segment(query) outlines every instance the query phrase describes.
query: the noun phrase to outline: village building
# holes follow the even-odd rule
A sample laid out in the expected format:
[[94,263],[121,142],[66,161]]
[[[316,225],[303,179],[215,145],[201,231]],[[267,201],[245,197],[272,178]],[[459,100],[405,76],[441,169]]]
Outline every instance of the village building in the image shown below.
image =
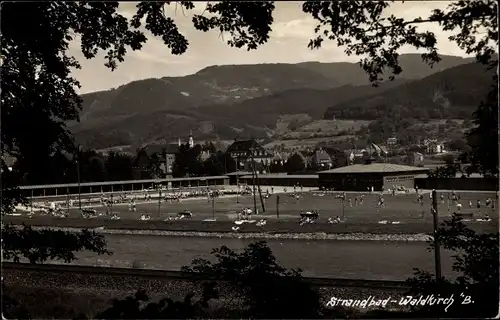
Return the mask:
[[422,153],[418,152],[411,152],[405,156],[404,162],[408,165],[413,166],[417,166],[419,167],[424,166],[424,156]]
[[263,146],[253,139],[250,140],[244,140],[236,141],[227,148],[226,152],[236,161],[237,165],[237,171],[240,170],[252,171],[253,167],[252,160],[254,161],[258,171],[268,171],[266,170],[270,165],[273,159],[273,155],[263,147]]
[[[160,144],[149,144],[143,147],[148,155],[150,156],[155,153],[159,155],[163,164],[161,167],[165,174],[165,178],[171,178],[176,153],[178,153],[180,148],[183,143],[180,137],[176,143]],[[200,161],[204,161],[211,157],[211,153],[209,149],[202,147],[200,155]],[[194,138],[191,129],[186,143],[192,149],[195,145]]]
[[333,163],[332,159],[328,152],[322,148],[317,148],[313,153],[311,157],[311,165],[316,168],[323,169],[328,169],[332,167]]
[[388,138],[386,143],[387,143],[388,146],[393,146],[397,145],[397,138],[395,137],[390,137],[392,138]]
[[428,154],[436,154],[445,153],[444,143],[440,142],[439,143],[437,139],[426,139],[424,142],[424,147],[425,145]]
[[280,165],[284,165],[287,160],[288,156],[288,153],[284,152],[275,152],[272,157],[271,162],[273,164]]

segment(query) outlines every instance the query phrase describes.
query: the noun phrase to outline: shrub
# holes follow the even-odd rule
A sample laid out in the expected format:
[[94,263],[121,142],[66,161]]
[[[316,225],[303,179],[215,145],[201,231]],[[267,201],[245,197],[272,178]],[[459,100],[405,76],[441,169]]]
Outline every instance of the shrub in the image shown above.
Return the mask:
[[[418,316],[435,316],[451,318],[455,317],[459,318],[468,317],[493,317],[498,313],[499,287],[498,259],[499,255],[499,233],[479,234],[465,226],[459,217],[453,216],[452,220],[443,222],[437,232],[438,240],[444,248],[455,252],[453,270],[461,274],[455,279],[447,279],[443,277],[436,281],[433,274],[415,268],[415,276],[407,281],[412,287],[412,294],[427,295],[433,294],[448,297],[453,294],[455,301],[446,312],[442,306],[429,306],[418,308]],[[468,295],[472,303],[463,303]],[[434,245],[431,241],[429,250],[434,250]]]

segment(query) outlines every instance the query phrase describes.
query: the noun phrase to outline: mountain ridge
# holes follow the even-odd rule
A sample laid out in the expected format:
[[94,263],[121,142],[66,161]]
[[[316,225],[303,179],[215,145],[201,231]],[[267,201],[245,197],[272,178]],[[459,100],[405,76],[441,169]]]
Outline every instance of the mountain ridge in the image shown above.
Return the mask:
[[[133,81],[116,88],[82,95],[83,101],[82,116],[89,117],[96,117],[126,113],[130,111],[127,106],[137,107],[142,103],[153,111],[160,109],[176,109],[180,104],[184,108],[223,103],[231,104],[243,100],[272,94],[292,89],[312,88],[317,89],[328,89],[348,85],[369,85],[367,74],[355,63],[341,62],[324,63],[320,62],[303,62],[297,64],[281,63],[210,66],[204,68],[193,74],[180,77],[173,77],[153,78]],[[400,56],[401,64],[404,70],[400,77],[411,79],[421,78],[439,71],[438,67],[431,68],[421,61],[420,55],[414,54],[405,54]],[[472,58],[466,58],[451,56],[442,56],[442,61],[437,65],[446,68],[470,62]],[[152,93],[157,95],[146,99],[156,99],[164,104],[158,104],[147,101],[125,101],[123,100],[144,99],[137,91]],[[168,101],[161,101],[168,95]],[[157,89],[161,89],[163,93],[159,93]]]

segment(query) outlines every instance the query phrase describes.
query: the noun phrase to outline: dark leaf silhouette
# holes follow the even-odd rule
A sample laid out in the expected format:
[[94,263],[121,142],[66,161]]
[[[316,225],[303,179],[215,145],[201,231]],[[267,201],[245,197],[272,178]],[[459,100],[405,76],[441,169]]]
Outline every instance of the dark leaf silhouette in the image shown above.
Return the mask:
[[87,230],[83,230],[79,233],[73,233],[48,229],[44,230],[34,230],[29,226],[25,225],[21,228],[11,225],[2,226],[2,253],[4,259],[19,262],[23,259],[27,259],[31,263],[43,263],[49,260],[61,260],[67,264],[77,259],[75,253],[81,251],[89,251],[94,252],[100,255],[105,254],[111,255],[112,253],[106,249],[107,243],[103,236]]
[[[449,297],[452,293],[457,301],[444,313],[443,306],[427,306],[416,310],[420,316],[438,315],[444,317],[492,317],[498,312],[499,286],[498,262],[499,250],[499,234],[478,234],[469,228],[462,222],[460,217],[454,215],[451,220],[443,222],[438,230],[437,235],[443,248],[455,252],[453,259],[453,269],[460,275],[455,279],[447,279],[443,277],[436,283],[435,276],[428,272],[416,269],[414,278],[408,279],[408,283],[412,286],[412,294],[434,295],[439,294],[443,297]],[[461,303],[468,295],[474,303],[466,304]],[[434,250],[434,243],[430,242],[429,250]]]
[[216,259],[216,263],[203,259],[195,259],[190,266],[183,267],[182,271],[200,274],[206,277],[227,281],[234,287],[235,296],[243,300],[248,308],[248,316],[259,318],[317,318],[321,312],[318,293],[301,279],[301,270],[288,270],[278,264],[271,250],[263,240],[249,245],[240,253],[235,252],[225,246],[213,250],[212,254]]

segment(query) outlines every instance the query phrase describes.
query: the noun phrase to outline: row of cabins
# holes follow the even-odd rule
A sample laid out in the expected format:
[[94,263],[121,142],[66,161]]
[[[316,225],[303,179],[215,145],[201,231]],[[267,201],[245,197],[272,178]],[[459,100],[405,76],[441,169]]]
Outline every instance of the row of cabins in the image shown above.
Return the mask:
[[22,186],[19,188],[25,197],[63,197],[67,195],[84,194],[118,193],[121,192],[137,192],[161,189],[166,190],[175,189],[206,188],[213,188],[224,185],[230,185],[229,176],[209,176],[205,177],[173,178],[117,181],[90,182],[80,183],[42,185]]

